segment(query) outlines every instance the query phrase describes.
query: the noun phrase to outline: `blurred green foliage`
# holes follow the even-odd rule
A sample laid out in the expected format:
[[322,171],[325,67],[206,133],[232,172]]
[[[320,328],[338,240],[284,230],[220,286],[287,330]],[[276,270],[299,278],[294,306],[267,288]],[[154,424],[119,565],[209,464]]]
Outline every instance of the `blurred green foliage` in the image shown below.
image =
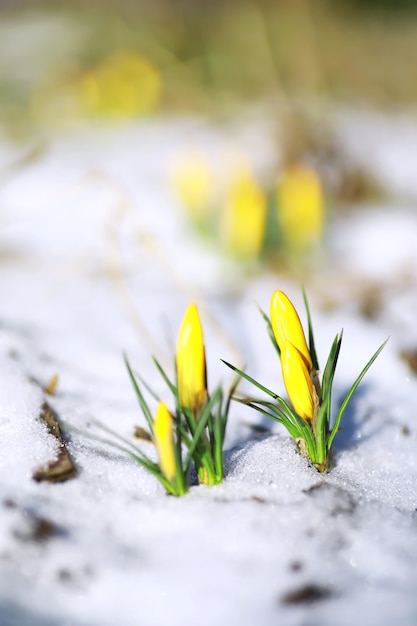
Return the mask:
[[[138,54],[137,66],[146,64],[162,84],[148,100],[153,106],[126,107],[129,116],[149,114],[156,110],[164,112],[185,111],[216,112],[256,101],[279,102],[291,111],[301,101],[323,98],[346,102],[368,102],[380,105],[414,104],[417,98],[417,75],[412,70],[417,64],[417,2],[410,0],[393,2],[370,0],[220,0],[158,0],[152,1],[114,0],[24,2],[0,3],[0,112],[10,130],[45,124],[54,125],[95,116],[124,115],[124,109],[99,100],[109,91],[103,83],[107,66],[116,67],[111,58],[121,54]],[[140,75],[125,67],[126,80],[142,82]],[[123,80],[113,74],[111,80],[123,92]]]

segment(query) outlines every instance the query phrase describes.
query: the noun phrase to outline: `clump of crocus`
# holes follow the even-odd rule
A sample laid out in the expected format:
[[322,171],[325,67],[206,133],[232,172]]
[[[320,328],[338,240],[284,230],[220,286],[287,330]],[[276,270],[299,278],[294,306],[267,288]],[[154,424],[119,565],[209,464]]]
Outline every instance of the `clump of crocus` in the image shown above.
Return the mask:
[[184,316],[178,338],[176,360],[177,386],[170,386],[176,397],[178,419],[185,428],[187,432],[196,442],[192,454],[194,463],[200,483],[212,485],[222,482],[224,471],[224,456],[223,449],[231,396],[237,384],[237,378],[224,403],[222,387],[218,387],[211,397],[208,392],[207,385],[205,350],[202,326],[196,305],[191,303]]
[[154,359],[155,364],[172,394],[175,410],[171,413],[164,402],[159,402],[154,419],[144,397],[139,380],[126,360],[127,369],[149,428],[148,438],[155,444],[159,463],[154,463],[137,447],[118,437],[124,444],[123,450],[129,453],[136,461],[155,475],[169,493],[178,496],[184,495],[188,491],[190,467],[193,462],[200,483],[212,485],[222,482],[224,471],[224,459],[223,448],[231,397],[237,385],[237,379],[224,400],[223,390],[219,386],[210,397],[207,389],[205,349],[201,322],[196,305],[191,303],[186,312],[179,333],[176,358],[176,382],[172,383],[158,361]]
[[320,245],[323,235],[325,220],[324,200],[322,186],[319,176],[313,169],[304,165],[291,165],[284,170],[277,186],[277,216],[282,242],[287,252],[294,258],[299,258],[312,252]]
[[225,252],[239,261],[252,261],[259,258],[264,248],[267,216],[267,196],[248,163],[241,159],[235,164],[225,166],[226,174],[222,176],[215,172],[203,154],[197,151],[187,153],[175,162],[171,174],[171,187],[193,223],[201,233],[218,241]]
[[263,414],[284,425],[295,440],[302,455],[308,458],[320,472],[328,471],[334,437],[338,431],[343,414],[352,396],[362,379],[385,345],[386,340],[377,350],[355,380],[341,404],[332,423],[331,405],[333,382],[342,340],[342,331],[335,337],[321,378],[315,346],[310,312],[306,296],[303,291],[308,323],[308,346],[306,341],[303,328],[296,310],[286,295],[281,291],[275,291],[271,299],[270,318],[262,312],[272,342],[280,358],[283,378],[289,399],[288,402],[231,364],[225,363],[244,378],[271,397],[273,401],[242,397],[241,402],[254,408]]
[[157,462],[153,460],[139,447],[106,426],[98,422],[93,422],[97,427],[111,436],[110,440],[93,436],[92,438],[107,444],[127,454],[136,462],[156,477],[168,493],[175,496],[181,496],[186,494],[189,486],[188,475],[192,459],[190,451],[183,459],[183,439],[181,429],[178,429],[175,417],[169,410],[164,402],[159,400],[154,417],[145,399],[136,377],[128,362],[125,358],[127,368],[144,416],[148,424],[149,432],[145,429],[140,429],[142,439],[154,444],[157,454]]

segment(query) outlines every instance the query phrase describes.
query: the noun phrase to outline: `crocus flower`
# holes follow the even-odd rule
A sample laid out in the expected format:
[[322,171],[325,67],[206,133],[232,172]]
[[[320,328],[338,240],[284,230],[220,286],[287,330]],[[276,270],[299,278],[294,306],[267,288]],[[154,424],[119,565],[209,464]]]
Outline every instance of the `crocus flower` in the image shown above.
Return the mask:
[[196,151],[184,154],[174,165],[171,176],[171,181],[174,192],[185,209],[191,218],[195,220],[203,220],[209,217],[213,207],[215,183],[214,175],[208,162],[203,155]]
[[314,170],[304,165],[290,166],[285,170],[278,184],[277,190],[278,204],[278,221],[285,245],[295,254],[302,254],[307,252],[319,242],[322,236],[325,217],[323,193],[320,179]]
[[386,341],[377,349],[355,380],[340,405],[333,420],[331,415],[333,382],[342,340],[342,332],[338,333],[333,341],[321,380],[314,339],[311,317],[306,294],[303,292],[308,322],[308,346],[298,314],[288,297],[281,291],[276,291],[272,294],[270,309],[270,319],[265,313],[261,312],[267,324],[268,332],[273,344],[279,353],[284,382],[291,405],[277,394],[260,383],[243,371],[225,361],[235,372],[271,397],[273,401],[246,397],[238,400],[285,426],[296,442],[301,454],[309,458],[319,472],[327,472],[331,463],[331,456],[333,440],[338,431],[343,414],[360,382],[385,345]]
[[146,114],[153,111],[157,108],[160,98],[162,86],[162,78],[160,72],[151,60],[142,55],[135,52],[124,50],[104,59],[94,68],[85,74],[81,82],[81,95],[86,107],[92,114],[125,118],[131,118],[141,114]]
[[244,259],[253,259],[259,256],[264,242],[266,220],[267,202],[266,195],[248,167],[241,167],[235,174],[229,187],[221,224],[221,233],[223,244],[231,254]]
[[176,361],[179,401],[181,406],[186,409],[190,409],[197,416],[207,401],[206,368],[205,350],[204,343],[203,332],[198,310],[195,304],[190,304],[186,311],[180,328],[177,345]]
[[175,444],[173,430],[173,417],[164,403],[161,401],[158,405],[153,423],[155,445],[157,449],[160,469],[169,482],[173,481],[176,475]]
[[317,413],[319,399],[312,380],[312,359],[306,342],[304,332],[298,314],[288,297],[281,291],[275,291],[272,297],[270,315],[272,328],[281,354],[281,364],[284,382],[290,400],[297,414],[306,421],[312,421]]

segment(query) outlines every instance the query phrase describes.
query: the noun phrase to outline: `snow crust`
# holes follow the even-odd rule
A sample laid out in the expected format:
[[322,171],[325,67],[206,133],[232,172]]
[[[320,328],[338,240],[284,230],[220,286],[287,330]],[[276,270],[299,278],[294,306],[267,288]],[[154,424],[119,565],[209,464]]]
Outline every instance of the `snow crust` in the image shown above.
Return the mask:
[[[279,366],[255,303],[267,310],[273,289],[283,288],[302,311],[302,300],[298,282],[283,275],[264,272],[247,277],[206,243],[193,238],[169,188],[169,168],[176,155],[194,142],[215,155],[225,150],[225,135],[198,121],[158,121],[112,129],[90,129],[48,139],[48,149],[38,161],[5,180],[1,189],[0,258],[0,511],[0,623],[4,626],[154,626],[286,624],[290,626],[413,625],[417,620],[416,566],[417,554],[417,379],[399,353],[416,346],[417,274],[415,205],[411,199],[342,214],[330,225],[328,262],[307,284],[320,359],[323,363],[335,334],[343,328],[345,334],[335,384],[335,406],[378,346],[389,334],[391,339],[356,393],[335,442],[335,466],[328,475],[319,475],[298,453],[286,431],[249,410],[233,406],[227,440],[226,481],[216,488],[193,486],[184,499],[167,497],[155,479],[119,452],[69,428],[94,434],[93,419],[132,439],[134,425],[145,425],[123,364],[122,351],[160,396],[170,398],[150,359],[154,354],[172,374],[176,336],[185,307],[192,299],[199,306],[205,332],[210,387],[232,378],[219,358],[248,365],[247,372],[284,394]],[[56,397],[48,399],[60,418],[77,472],[76,478],[60,484],[36,483],[32,471],[57,456],[57,442],[38,419],[45,385],[53,374],[60,375]],[[250,156],[255,150],[270,154],[269,134],[234,130],[227,141]],[[378,306],[370,318],[360,313],[371,290],[379,292]],[[16,150],[2,142],[2,163]],[[407,162],[408,148],[402,156],[398,142],[398,166]],[[375,146],[386,136],[378,130],[371,138]],[[259,435],[249,426],[262,426],[269,431]]]

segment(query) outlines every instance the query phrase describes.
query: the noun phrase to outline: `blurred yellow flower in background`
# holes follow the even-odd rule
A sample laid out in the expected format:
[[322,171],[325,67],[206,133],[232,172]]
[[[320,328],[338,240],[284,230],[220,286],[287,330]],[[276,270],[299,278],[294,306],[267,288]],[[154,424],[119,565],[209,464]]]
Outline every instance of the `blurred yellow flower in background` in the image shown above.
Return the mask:
[[262,249],[265,233],[267,205],[266,195],[248,166],[242,166],[236,172],[228,189],[225,205],[221,218],[221,239],[226,250],[235,256],[244,259],[253,259],[258,257]]
[[325,217],[323,192],[320,178],[314,170],[304,165],[297,165],[286,168],[277,186],[278,222],[283,242],[293,254],[303,254],[312,249],[320,243],[324,228]]
[[213,208],[213,203],[215,184],[214,176],[212,171],[208,162],[202,154],[196,151],[189,151],[180,157],[175,163],[172,169],[171,176],[171,184],[174,192],[184,208],[192,219],[199,220],[207,218],[210,214]]
[[133,117],[154,111],[159,103],[162,87],[162,78],[156,66],[147,58],[135,52],[125,51],[120,51],[105,59],[95,68],[84,74],[81,80],[81,96],[86,108],[90,113],[99,115],[121,117]]

